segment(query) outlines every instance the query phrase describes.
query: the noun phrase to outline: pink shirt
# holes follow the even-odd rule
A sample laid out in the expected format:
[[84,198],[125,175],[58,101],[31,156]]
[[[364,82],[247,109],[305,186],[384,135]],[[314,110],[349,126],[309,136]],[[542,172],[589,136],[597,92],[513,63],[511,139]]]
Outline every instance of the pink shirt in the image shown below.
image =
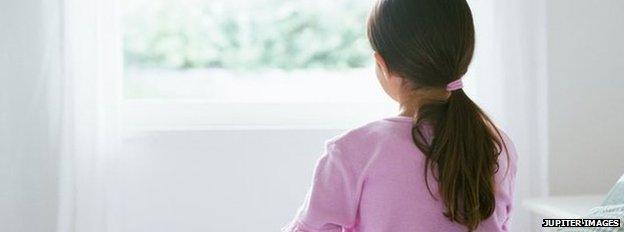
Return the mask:
[[[468,231],[465,226],[452,222],[443,215],[444,207],[443,203],[434,199],[427,190],[424,179],[425,156],[413,143],[411,135],[412,118],[398,116],[377,121],[350,131],[327,142],[325,151],[317,164],[311,189],[304,204],[291,224],[283,231],[294,232],[365,232]],[[509,153],[509,172],[505,152],[499,156],[499,171],[495,174],[496,188],[496,206],[493,215],[479,225],[476,231],[509,231],[509,222],[516,169],[516,156],[514,147],[507,137],[503,134]],[[437,193],[437,183],[429,173],[429,182],[432,192]]]

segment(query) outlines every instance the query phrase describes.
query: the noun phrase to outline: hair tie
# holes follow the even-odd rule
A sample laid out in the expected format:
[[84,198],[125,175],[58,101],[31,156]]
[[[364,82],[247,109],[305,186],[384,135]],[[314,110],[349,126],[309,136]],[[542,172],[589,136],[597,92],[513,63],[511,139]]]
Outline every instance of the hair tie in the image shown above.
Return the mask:
[[462,79],[460,78],[447,84],[446,89],[448,91],[454,91],[460,89],[464,88],[463,87]]

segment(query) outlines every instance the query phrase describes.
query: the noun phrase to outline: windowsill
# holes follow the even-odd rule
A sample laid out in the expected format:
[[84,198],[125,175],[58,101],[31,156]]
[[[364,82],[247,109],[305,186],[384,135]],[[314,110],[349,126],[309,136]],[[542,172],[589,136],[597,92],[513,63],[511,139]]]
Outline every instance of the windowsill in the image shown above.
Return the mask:
[[197,100],[126,100],[122,107],[123,123],[125,131],[156,131],[189,130],[193,131],[202,130],[243,130],[318,129],[346,129],[361,125],[367,122],[393,115],[397,112],[397,106],[390,103],[370,102],[302,103],[293,102],[275,103],[237,103],[209,102]]

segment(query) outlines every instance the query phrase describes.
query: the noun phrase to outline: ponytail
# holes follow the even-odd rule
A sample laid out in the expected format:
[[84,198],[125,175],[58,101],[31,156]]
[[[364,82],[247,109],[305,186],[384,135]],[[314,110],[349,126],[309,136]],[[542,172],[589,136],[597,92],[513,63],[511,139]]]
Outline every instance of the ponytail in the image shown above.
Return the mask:
[[[451,220],[467,226],[470,232],[475,230],[481,221],[491,216],[495,208],[494,183],[494,173],[498,171],[498,157],[504,144],[502,137],[492,122],[480,108],[466,95],[462,89],[452,90],[450,96],[446,102],[437,102],[421,106],[414,126],[412,130],[412,136],[416,145],[426,155],[425,170],[426,177],[430,169],[439,185],[439,193],[446,208],[445,215]],[[426,138],[427,130],[433,130],[433,138]],[[427,189],[431,192],[427,178],[425,178]]]

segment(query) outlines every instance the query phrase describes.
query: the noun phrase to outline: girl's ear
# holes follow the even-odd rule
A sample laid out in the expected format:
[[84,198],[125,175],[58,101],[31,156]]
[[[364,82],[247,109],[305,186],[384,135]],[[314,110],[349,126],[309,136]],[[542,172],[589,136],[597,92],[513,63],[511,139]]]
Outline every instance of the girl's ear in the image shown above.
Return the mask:
[[376,64],[379,68],[384,79],[389,80],[391,77],[389,71],[383,58],[379,53],[375,52],[373,52],[373,54]]

